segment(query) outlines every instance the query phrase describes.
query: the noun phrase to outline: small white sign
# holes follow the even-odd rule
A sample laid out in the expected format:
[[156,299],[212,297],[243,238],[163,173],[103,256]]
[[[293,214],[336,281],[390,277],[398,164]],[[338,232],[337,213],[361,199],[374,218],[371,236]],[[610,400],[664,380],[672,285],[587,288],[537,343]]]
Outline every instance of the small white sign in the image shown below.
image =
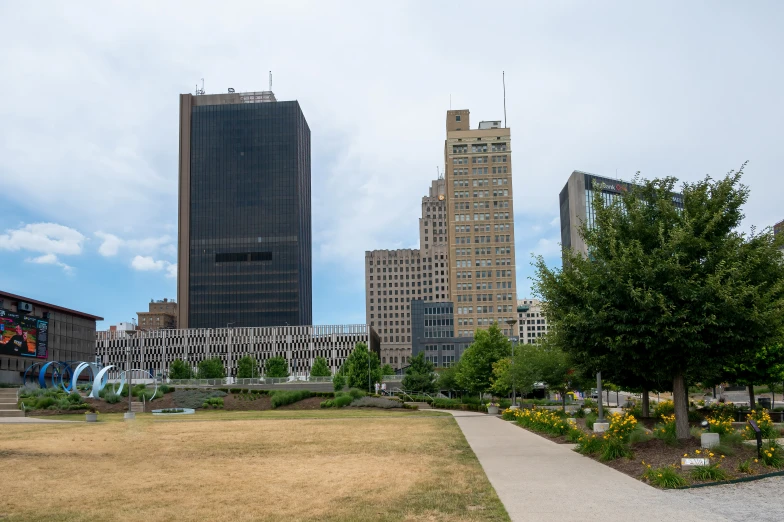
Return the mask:
[[681,458],[681,467],[685,470],[693,468],[699,466],[706,466],[710,465],[710,459],[706,458]]

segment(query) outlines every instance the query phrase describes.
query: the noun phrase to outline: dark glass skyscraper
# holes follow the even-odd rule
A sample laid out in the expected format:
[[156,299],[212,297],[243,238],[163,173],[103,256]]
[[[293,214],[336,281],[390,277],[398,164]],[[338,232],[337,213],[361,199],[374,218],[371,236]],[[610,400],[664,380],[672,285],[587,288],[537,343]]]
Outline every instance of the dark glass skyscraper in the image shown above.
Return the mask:
[[233,93],[214,95],[180,95],[180,158],[178,291],[180,328],[253,327],[312,324],[311,196],[310,173],[310,130],[297,101],[277,102],[270,91],[255,93]]

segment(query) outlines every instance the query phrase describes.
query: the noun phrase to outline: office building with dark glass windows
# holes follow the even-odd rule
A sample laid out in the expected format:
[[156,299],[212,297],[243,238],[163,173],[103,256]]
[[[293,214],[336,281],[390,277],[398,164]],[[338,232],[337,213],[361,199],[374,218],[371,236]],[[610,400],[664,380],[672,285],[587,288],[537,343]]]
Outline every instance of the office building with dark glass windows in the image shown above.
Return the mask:
[[213,328],[311,325],[312,321],[311,200],[310,131],[298,101],[277,101],[271,91],[241,93],[230,90],[225,94],[184,94],[180,96],[178,303],[178,328]]
[[[561,238],[562,249],[570,249],[587,255],[587,247],[580,233],[580,228],[584,222],[591,229],[595,224],[595,216],[592,204],[595,192],[599,192],[605,204],[609,205],[635,185],[627,182],[580,171],[573,171],[559,195]],[[676,207],[683,208],[683,194],[672,194]]]

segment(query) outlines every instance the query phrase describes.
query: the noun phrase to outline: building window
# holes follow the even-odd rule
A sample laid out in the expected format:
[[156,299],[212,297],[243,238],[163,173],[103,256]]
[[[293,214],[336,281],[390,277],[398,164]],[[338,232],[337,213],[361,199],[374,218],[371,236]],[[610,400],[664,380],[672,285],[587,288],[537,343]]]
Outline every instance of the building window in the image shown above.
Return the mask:
[[456,115],[455,120],[456,122],[460,122],[461,120],[461,115]]

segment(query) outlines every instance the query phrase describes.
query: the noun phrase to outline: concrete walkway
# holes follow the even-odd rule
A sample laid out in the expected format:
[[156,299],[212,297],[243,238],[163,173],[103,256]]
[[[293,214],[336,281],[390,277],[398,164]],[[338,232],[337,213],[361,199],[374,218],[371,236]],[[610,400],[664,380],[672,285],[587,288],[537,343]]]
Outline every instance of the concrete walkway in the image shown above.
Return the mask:
[[35,418],[29,417],[0,417],[0,424],[37,424],[60,423],[69,423],[80,422],[78,421],[73,421]]
[[727,520],[716,514],[696,509],[685,500],[677,499],[661,491],[571,450],[571,446],[556,444],[497,417],[479,413],[448,411],[454,416],[490,481],[514,522],[531,521],[543,522],[590,521],[693,521],[718,522]]

